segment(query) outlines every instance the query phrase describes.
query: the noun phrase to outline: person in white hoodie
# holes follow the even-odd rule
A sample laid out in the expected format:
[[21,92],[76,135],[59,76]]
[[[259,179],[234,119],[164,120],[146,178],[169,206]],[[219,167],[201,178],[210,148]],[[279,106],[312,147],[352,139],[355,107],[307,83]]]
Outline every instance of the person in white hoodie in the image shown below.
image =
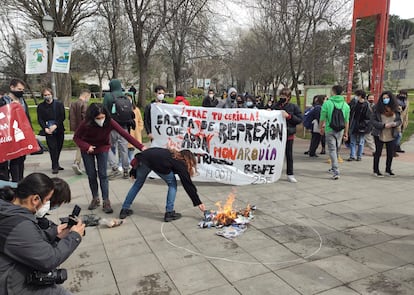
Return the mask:
[[236,102],[237,94],[237,89],[233,87],[230,87],[227,93],[228,94],[225,102],[223,106],[223,108],[238,108],[237,101]]

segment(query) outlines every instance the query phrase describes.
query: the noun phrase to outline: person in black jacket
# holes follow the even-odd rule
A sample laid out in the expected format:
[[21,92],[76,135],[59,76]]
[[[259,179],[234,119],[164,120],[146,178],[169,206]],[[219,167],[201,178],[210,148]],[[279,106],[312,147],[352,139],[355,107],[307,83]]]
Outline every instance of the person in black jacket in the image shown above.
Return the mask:
[[63,146],[64,138],[64,133],[65,129],[63,123],[65,119],[65,112],[64,105],[59,101],[54,99],[52,90],[48,88],[44,88],[41,93],[44,102],[40,103],[37,108],[37,112],[38,122],[41,128],[42,128],[40,134],[46,136],[46,141],[49,151],[52,164],[52,173],[57,174],[59,170],[63,170],[59,163],[60,154]]
[[290,103],[291,95],[291,90],[288,88],[283,88],[280,92],[279,97],[280,95],[279,101],[273,105],[272,110],[280,110],[284,111],[283,115],[286,120],[287,126],[287,137],[285,153],[287,164],[287,180],[292,183],[296,183],[297,181],[294,175],[293,170],[293,146],[294,136],[296,132],[296,126],[302,122],[302,114],[298,106],[295,104]]
[[318,95],[314,97],[313,109],[311,115],[310,113],[312,123],[311,138],[310,145],[308,153],[310,157],[318,157],[316,153],[316,151],[321,141],[321,137],[319,125],[319,120],[321,109],[321,107],[325,100],[325,95]]
[[175,151],[163,148],[151,148],[135,155],[136,162],[131,172],[131,176],[135,178],[135,182],[129,191],[122,206],[120,216],[121,220],[134,213],[130,207],[146,180],[148,174],[153,171],[159,175],[168,185],[168,190],[166,204],[166,212],[164,218],[165,222],[181,218],[181,214],[174,211],[174,205],[177,189],[177,184],[175,174],[179,176],[182,184],[185,190],[192,201],[194,206],[198,206],[201,211],[205,211],[205,206],[201,201],[197,193],[197,190],[191,179],[196,170],[196,161],[195,157],[189,150]]
[[151,103],[146,105],[144,111],[144,127],[146,132],[148,136],[151,141],[153,140],[152,130],[151,123],[151,105],[154,103],[166,103],[165,99],[164,101],[165,95],[165,89],[163,86],[159,85],[157,86],[156,86],[154,90],[156,97],[155,99],[151,101]]
[[203,100],[202,102],[202,106],[205,107],[216,107],[218,103],[218,101],[215,97],[214,90],[210,89],[209,89],[208,94]]
[[0,190],[0,294],[5,295],[11,294],[36,295],[71,294],[59,285],[54,284],[48,285],[38,285],[29,283],[27,279],[34,271],[45,273],[54,270],[68,258],[79,245],[84,234],[85,225],[80,221],[69,229],[66,224],[48,228],[48,230],[42,230],[39,226],[34,214],[42,208],[51,199],[54,189],[53,181],[47,175],[40,173],[32,173],[23,179],[14,191],[10,188],[4,188]]

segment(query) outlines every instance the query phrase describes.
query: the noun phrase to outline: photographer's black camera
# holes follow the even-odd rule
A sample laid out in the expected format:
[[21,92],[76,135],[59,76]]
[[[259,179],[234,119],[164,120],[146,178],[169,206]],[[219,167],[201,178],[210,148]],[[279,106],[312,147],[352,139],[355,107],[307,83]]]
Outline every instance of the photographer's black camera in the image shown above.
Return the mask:
[[27,276],[27,283],[29,284],[43,286],[47,285],[60,284],[67,280],[67,270],[65,269],[56,269],[49,272],[46,272],[34,271]]

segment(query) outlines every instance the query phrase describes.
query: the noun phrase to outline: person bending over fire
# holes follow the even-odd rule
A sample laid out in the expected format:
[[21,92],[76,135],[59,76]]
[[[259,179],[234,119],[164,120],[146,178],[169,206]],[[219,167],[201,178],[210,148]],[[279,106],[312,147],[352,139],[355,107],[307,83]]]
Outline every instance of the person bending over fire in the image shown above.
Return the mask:
[[182,215],[174,211],[174,205],[177,189],[177,182],[174,174],[178,175],[185,190],[192,201],[194,206],[198,206],[201,211],[205,212],[205,206],[201,201],[198,195],[197,190],[191,179],[196,171],[196,157],[188,150],[177,151],[163,148],[150,148],[140,153],[136,154],[134,159],[131,163],[133,167],[130,172],[130,176],[136,180],[127,194],[119,216],[122,220],[133,213],[130,207],[143,185],[149,173],[153,171],[168,184],[168,189],[166,203],[166,211],[164,217],[165,222],[179,219]]

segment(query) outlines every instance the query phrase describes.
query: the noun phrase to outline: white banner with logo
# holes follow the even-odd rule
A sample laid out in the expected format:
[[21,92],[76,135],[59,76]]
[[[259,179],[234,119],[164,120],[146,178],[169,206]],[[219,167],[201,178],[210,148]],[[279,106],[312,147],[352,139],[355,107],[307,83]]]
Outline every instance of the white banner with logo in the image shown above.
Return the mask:
[[54,40],[54,45],[53,58],[52,67],[51,71],[54,72],[65,73],[69,73],[70,67],[70,62],[72,50],[72,38],[70,37],[56,37],[52,40]]
[[40,74],[47,73],[48,59],[48,55],[47,40],[44,38],[40,39],[26,40],[26,55],[25,74]]
[[198,162],[197,168],[198,174],[192,179],[196,181],[217,182],[235,185],[258,184],[275,182],[280,178],[283,166],[286,140],[286,122],[280,111],[273,111],[249,109],[232,109],[208,108],[162,104],[151,104],[151,116],[152,132],[154,139],[151,146],[179,149],[190,149],[195,155]]

